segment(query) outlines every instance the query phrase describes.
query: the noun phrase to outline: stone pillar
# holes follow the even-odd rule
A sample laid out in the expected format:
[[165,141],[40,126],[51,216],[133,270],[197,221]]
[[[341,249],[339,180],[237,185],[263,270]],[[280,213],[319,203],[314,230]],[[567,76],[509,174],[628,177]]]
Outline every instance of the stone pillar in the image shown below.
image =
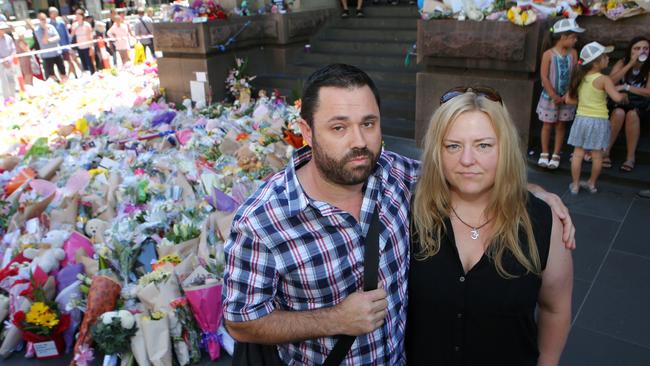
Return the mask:
[[[195,80],[197,71],[206,73],[209,93],[208,99],[215,101],[222,100],[225,96],[224,82],[234,63],[235,57],[249,57],[249,72],[253,75],[264,73],[271,74],[285,71],[287,57],[315,34],[322,24],[334,14],[333,9],[320,9],[308,11],[292,12],[283,15],[279,14],[256,15],[248,17],[233,17],[225,21],[221,20],[198,23],[154,23],[154,30],[157,50],[163,51],[164,57],[158,59],[159,76],[161,87],[165,89],[169,100],[175,102],[191,96],[190,80]],[[237,37],[235,41],[220,50],[219,46],[227,45],[228,40],[244,28],[244,23],[251,22]]]
[[240,4],[241,0],[222,0],[219,2],[226,12],[228,12],[236,8]]
[[14,13],[17,19],[20,20],[25,19],[29,19],[29,12],[27,4],[27,1],[23,0],[14,0],[13,3]]
[[498,90],[508,108],[520,134],[523,147],[527,146],[530,122],[533,115],[538,81],[538,68],[541,51],[542,29],[548,29],[542,22],[526,27],[520,27],[510,23],[485,21],[479,22],[448,20],[435,20],[425,21],[419,20],[417,36],[418,62],[425,64],[425,71],[417,74],[416,121],[415,139],[420,146],[432,115],[439,104],[439,98],[446,91],[457,86],[483,85],[492,87]]
[[100,20],[102,19],[101,14],[101,0],[85,0],[86,8],[89,14],[93,16],[95,20]]

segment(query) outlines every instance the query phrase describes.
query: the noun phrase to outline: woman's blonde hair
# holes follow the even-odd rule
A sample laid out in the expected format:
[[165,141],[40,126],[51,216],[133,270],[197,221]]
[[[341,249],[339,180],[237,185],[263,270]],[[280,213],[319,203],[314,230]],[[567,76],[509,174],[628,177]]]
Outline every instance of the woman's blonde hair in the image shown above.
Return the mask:
[[[481,111],[489,117],[498,140],[499,155],[495,180],[485,215],[491,219],[493,231],[486,253],[495,262],[498,273],[505,278],[516,277],[503,267],[503,257],[509,252],[529,273],[541,274],[541,264],[527,208],[528,199],[526,169],[516,129],[505,106],[473,92],[467,92],[448,101],[438,108],[431,119],[425,138],[421,173],[412,206],[412,210],[414,230],[412,232],[419,241],[419,247],[415,248],[415,259],[423,260],[434,255],[439,251],[443,234],[446,229],[444,222],[450,215],[451,207],[449,186],[443,173],[442,154],[444,146],[444,139],[450,127],[462,113],[473,111]],[[521,231],[527,239],[528,246],[527,251],[519,245],[519,235]]]

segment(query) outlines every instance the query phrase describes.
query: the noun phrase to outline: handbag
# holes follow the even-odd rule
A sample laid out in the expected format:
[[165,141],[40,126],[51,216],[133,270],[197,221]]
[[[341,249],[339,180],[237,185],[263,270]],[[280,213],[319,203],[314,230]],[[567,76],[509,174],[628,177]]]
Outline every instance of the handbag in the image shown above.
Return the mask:
[[[279,366],[284,365],[279,356],[275,345],[267,345],[251,343],[244,343],[236,342],[233,354],[232,366]],[[379,212],[378,205],[375,206],[367,236],[365,241],[364,260],[364,291],[371,291],[377,288],[378,273],[379,265]],[[335,345],[323,364],[323,366],[336,366],[340,365],[351,348],[356,338],[355,336],[343,335],[339,335]]]

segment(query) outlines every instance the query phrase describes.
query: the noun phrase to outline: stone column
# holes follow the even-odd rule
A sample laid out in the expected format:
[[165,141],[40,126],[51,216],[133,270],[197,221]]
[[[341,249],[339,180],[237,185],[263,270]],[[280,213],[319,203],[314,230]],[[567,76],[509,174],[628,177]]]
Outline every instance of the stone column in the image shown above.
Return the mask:
[[101,0],[85,0],[86,7],[88,11],[89,14],[93,16],[95,20],[101,20]]
[[548,29],[542,22],[526,27],[520,27],[507,22],[493,22],[489,21],[477,22],[450,20],[435,20],[425,21],[419,20],[418,25],[418,35],[417,39],[418,61],[424,64],[426,70],[417,74],[416,116],[416,125],[415,138],[419,146],[428,127],[430,119],[439,104],[439,98],[446,91],[457,86],[485,85],[498,90],[509,110],[514,123],[517,127],[524,147],[528,144],[529,128],[534,112],[539,82],[538,68],[541,51],[542,29]]
[[14,12],[17,19],[21,20],[24,19],[29,19],[29,14],[28,10],[27,1],[23,0],[14,0],[13,3]]

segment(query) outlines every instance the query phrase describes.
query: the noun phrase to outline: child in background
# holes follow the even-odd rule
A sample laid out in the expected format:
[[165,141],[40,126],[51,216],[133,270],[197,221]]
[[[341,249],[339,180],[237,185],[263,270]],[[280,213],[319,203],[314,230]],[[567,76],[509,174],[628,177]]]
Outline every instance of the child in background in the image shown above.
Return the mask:
[[[596,182],[602,168],[603,151],[608,147],[611,130],[607,105],[607,94],[614,101],[618,103],[625,102],[627,95],[619,92],[623,86],[616,87],[609,77],[600,72],[608,66],[609,60],[608,53],[613,52],[613,47],[605,47],[597,42],[591,42],[583,47],[580,53],[579,67],[574,68],[567,97],[567,102],[575,103],[577,98],[577,113],[569,135],[568,143],[574,146],[574,150],[571,165],[572,182],[569,186],[570,193],[576,195],[581,187],[592,193],[597,193]],[[591,176],[587,182],[580,182],[580,176],[583,158],[587,150],[591,150],[592,164]]]
[[[541,77],[543,88],[536,111],[540,120],[543,124],[541,135],[542,150],[537,164],[541,167],[552,169],[558,169],[560,162],[560,155],[566,131],[566,122],[573,121],[575,114],[575,106],[566,104],[564,96],[569,86],[572,70],[577,62],[577,53],[574,47],[578,39],[577,33],[581,33],[586,30],[579,27],[574,19],[561,19],[554,24],[546,40],[541,63]],[[553,153],[549,160],[549,147],[552,129],[555,129],[555,139]]]

